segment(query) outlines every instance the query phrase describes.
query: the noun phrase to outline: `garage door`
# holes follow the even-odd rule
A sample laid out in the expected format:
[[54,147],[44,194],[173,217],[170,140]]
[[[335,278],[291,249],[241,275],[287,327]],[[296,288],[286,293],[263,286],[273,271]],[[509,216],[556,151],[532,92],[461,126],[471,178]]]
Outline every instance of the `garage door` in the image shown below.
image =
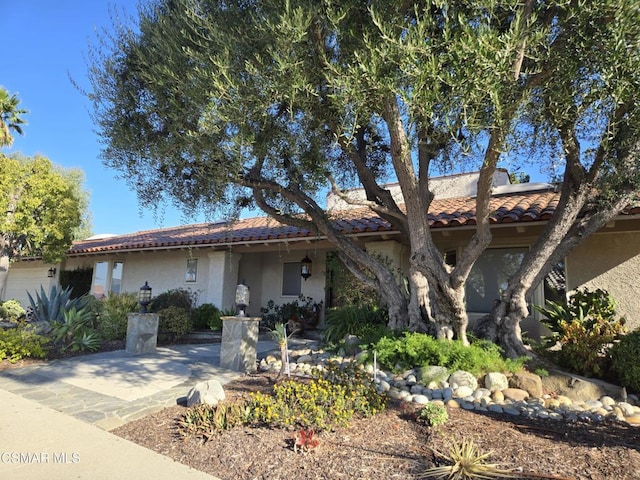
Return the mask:
[[41,284],[45,290],[48,294],[51,282],[56,280],[53,278],[48,278],[48,267],[39,265],[35,266],[28,266],[23,263],[15,264],[15,263],[10,266],[6,285],[3,300],[14,299],[18,300],[25,308],[29,305],[27,290],[35,299],[35,293],[40,291]]

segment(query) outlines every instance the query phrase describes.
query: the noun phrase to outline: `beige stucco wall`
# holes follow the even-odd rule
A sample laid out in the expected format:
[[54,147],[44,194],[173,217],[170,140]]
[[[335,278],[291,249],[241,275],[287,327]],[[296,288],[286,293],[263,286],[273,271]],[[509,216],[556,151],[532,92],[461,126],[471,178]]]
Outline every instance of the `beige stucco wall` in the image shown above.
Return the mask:
[[[206,250],[198,250],[190,252],[184,250],[123,254],[122,255],[73,258],[68,260],[65,269],[72,269],[83,266],[92,266],[94,262],[110,260],[124,262],[123,272],[122,291],[135,293],[147,280],[155,295],[171,289],[180,288],[189,289],[198,295],[198,303],[212,303],[222,309],[234,309],[235,286],[242,280],[250,287],[251,301],[246,313],[257,316],[260,314],[260,308],[270,300],[279,305],[293,301],[298,297],[282,296],[282,263],[287,262],[298,262],[307,254],[313,262],[313,274],[307,281],[301,280],[302,294],[306,297],[312,297],[315,302],[324,301],[325,295],[326,263],[326,251],[322,250],[269,252],[245,252],[241,253]],[[189,256],[198,259],[197,282],[185,282],[186,261]]]
[[568,289],[573,290],[583,287],[587,287],[592,290],[599,288],[606,289],[618,303],[618,313],[626,317],[630,328],[640,327],[640,232],[621,232],[619,233],[600,233],[593,236],[571,253],[567,260],[567,273]]
[[[294,301],[298,297],[282,295],[282,280],[283,262],[299,262],[306,254],[312,261],[312,275],[307,281],[301,280],[302,296],[312,298],[317,303],[325,300],[326,265],[326,251],[312,249],[308,251],[299,250],[268,253],[262,253],[261,283],[259,290],[259,298],[254,298],[254,289],[251,290],[251,303],[248,313],[257,315],[261,306],[265,306],[269,300],[273,300],[276,305],[280,305]],[[249,276],[245,277],[247,284],[251,287]]]

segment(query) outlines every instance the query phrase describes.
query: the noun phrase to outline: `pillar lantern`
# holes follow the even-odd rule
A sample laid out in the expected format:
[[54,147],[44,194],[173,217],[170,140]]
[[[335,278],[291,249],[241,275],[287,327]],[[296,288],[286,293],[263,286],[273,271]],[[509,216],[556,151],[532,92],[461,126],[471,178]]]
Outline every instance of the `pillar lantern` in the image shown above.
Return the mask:
[[147,313],[147,306],[150,304],[152,296],[152,287],[149,286],[147,281],[145,281],[145,284],[140,288],[138,296],[138,301],[142,308],[142,313]]
[[246,308],[249,304],[250,296],[250,291],[248,286],[244,284],[244,280],[239,284],[237,285],[236,290],[235,298],[236,310],[238,316],[245,316]]

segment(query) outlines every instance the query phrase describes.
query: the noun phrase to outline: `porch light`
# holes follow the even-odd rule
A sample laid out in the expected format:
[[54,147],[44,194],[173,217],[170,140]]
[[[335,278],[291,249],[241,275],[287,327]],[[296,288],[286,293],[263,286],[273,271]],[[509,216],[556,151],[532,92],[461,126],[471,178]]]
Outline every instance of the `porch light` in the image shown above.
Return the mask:
[[147,313],[147,306],[150,304],[152,296],[152,287],[149,286],[147,281],[145,281],[145,284],[140,288],[138,296],[138,301],[142,308],[142,313]]
[[245,316],[246,307],[249,305],[250,295],[249,286],[245,285],[243,280],[237,285],[236,290],[235,298],[236,310],[238,316]]
[[312,262],[308,255],[304,255],[306,256],[301,260],[301,273],[302,279],[303,277],[305,281],[312,275]]
[[51,267],[48,271],[48,278],[53,278],[55,275],[57,270],[56,267]]

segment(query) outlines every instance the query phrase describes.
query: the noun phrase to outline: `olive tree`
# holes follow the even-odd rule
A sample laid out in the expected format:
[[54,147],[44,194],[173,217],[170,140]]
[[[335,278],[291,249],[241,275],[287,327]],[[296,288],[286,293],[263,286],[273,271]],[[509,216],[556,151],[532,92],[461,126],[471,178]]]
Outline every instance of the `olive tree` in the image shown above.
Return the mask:
[[[434,321],[439,337],[448,337],[451,330],[466,343],[465,282],[476,260],[491,242],[489,199],[494,172],[506,153],[528,147],[534,151],[553,151],[569,171],[593,169],[589,176],[565,176],[590,194],[579,198],[571,187],[564,190],[557,216],[573,226],[572,212],[593,204],[599,219],[619,205],[629,185],[618,183],[620,166],[635,162],[627,139],[634,138],[636,36],[637,2],[605,0],[601,2],[512,0],[389,2],[381,0],[271,1],[155,0],[141,6],[135,24],[122,23],[92,51],[89,69],[95,123],[105,143],[104,163],[123,173],[146,206],[172,200],[187,212],[217,209],[233,216],[242,208],[253,204],[281,222],[318,232],[335,244],[341,259],[356,276],[382,293],[390,309],[390,327],[421,330]],[[429,177],[440,168],[479,169],[475,232],[453,266],[447,264],[431,235],[427,215],[434,197]],[[390,268],[342,234],[319,198],[329,189],[349,202],[369,208],[405,236],[411,248],[410,297],[406,298]],[[518,324],[524,312],[520,307],[496,312],[495,320],[515,351],[520,351]],[[568,138],[581,147],[585,141],[603,154],[572,157]],[[391,178],[399,183],[404,200],[400,205],[384,185]],[[356,202],[343,192],[353,186],[363,187],[367,199]],[[536,282],[549,266],[535,265],[536,274],[524,283]],[[558,229],[556,247],[570,244]],[[596,190],[611,192],[594,203]],[[619,200],[618,205],[605,202],[605,196]]]

